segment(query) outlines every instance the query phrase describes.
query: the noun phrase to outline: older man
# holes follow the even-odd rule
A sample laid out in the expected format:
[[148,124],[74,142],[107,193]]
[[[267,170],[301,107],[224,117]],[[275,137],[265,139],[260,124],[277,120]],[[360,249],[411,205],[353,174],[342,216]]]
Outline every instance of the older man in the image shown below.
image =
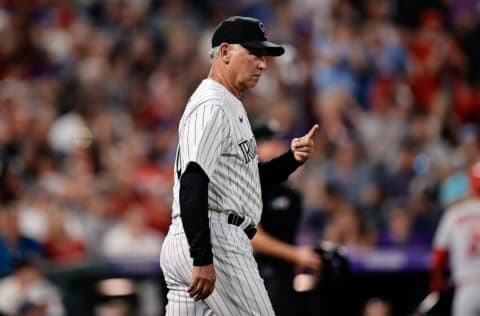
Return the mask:
[[167,315],[274,315],[273,309],[255,261],[250,240],[256,232],[256,226],[260,220],[262,207],[261,186],[283,181],[311,155],[313,148],[313,138],[319,126],[314,126],[305,137],[292,139],[291,149],[284,154],[268,162],[259,162],[256,144],[249,121],[241,100],[242,95],[246,90],[254,87],[267,67],[266,56],[278,56],[284,53],[284,48],[267,40],[263,24],[259,20],[245,17],[232,17],[222,21],[213,34],[211,55],[212,65],[207,79],[203,80],[191,97],[184,111],[179,128],[179,142],[176,158],[172,223],[164,243],[160,260],[169,291],[168,295]]

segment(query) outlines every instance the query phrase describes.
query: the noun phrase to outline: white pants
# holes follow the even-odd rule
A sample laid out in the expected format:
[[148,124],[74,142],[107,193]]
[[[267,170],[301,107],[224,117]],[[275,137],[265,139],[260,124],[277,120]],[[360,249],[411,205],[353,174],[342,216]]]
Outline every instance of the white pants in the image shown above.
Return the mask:
[[207,299],[195,302],[189,295],[187,289],[191,281],[192,269],[192,260],[189,254],[189,246],[179,218],[174,220],[164,241],[160,258],[161,265],[168,288],[166,312],[168,316],[193,315],[204,315],[231,316],[253,315],[264,316],[275,315],[262,279],[259,274],[258,267],[253,255],[253,250],[249,239],[241,228],[227,223],[227,218],[226,214],[210,212],[210,221],[211,239],[216,277],[215,290]]
[[480,316],[480,284],[469,284],[471,285],[459,286],[456,288],[453,303],[453,316]]

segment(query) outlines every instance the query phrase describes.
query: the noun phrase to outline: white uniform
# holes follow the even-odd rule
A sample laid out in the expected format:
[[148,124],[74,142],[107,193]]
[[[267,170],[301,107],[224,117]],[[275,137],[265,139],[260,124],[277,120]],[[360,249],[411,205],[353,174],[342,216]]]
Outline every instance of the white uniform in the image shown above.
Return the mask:
[[[176,158],[172,223],[167,236],[164,241],[160,260],[169,291],[168,296],[167,315],[273,315],[274,313],[263,282],[259,274],[250,241],[243,230],[250,224],[258,224],[261,216],[262,204],[256,144],[247,115],[241,101],[220,84],[210,79],[204,79],[190,99],[181,119],[179,129],[179,144]],[[210,180],[208,201],[212,249],[216,276],[215,291],[204,301],[194,302],[187,291],[192,275],[192,260],[189,254],[189,246],[184,232],[180,215],[179,201],[180,177],[190,162],[194,162],[201,166]],[[227,223],[227,217],[230,212],[246,219],[239,227]]]
[[470,199],[454,206],[446,212],[441,220],[434,239],[434,248],[448,251],[453,279],[456,288],[453,306],[453,315],[458,316],[480,316],[480,199]]

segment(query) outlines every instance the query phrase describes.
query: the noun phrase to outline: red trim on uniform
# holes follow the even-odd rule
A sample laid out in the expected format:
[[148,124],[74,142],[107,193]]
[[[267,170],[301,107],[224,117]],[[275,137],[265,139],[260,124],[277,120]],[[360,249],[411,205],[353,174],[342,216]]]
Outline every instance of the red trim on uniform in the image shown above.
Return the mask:
[[435,248],[432,253],[431,272],[430,287],[430,291],[438,291],[442,290],[444,281],[443,278],[444,266],[445,268],[447,263],[448,257],[448,250],[441,248]]

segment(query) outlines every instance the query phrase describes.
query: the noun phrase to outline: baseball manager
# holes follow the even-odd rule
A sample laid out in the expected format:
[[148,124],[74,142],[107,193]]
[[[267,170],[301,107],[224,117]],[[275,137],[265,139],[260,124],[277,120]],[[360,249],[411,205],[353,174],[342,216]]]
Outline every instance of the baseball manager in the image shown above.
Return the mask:
[[163,244],[160,260],[168,288],[166,314],[171,315],[275,315],[257,266],[250,241],[254,235],[261,216],[262,205],[261,186],[282,182],[305,161],[309,158],[313,150],[313,138],[319,127],[315,125],[304,137],[292,139],[290,151],[268,162],[258,162],[256,142],[241,97],[246,90],[254,87],[267,67],[266,56],[281,56],[284,52],[284,48],[267,40],[262,22],[256,19],[244,17],[230,17],[219,24],[213,35],[210,55],[212,64],[207,78],[202,81],[188,101],[179,125],[179,142],[176,156],[172,221],[168,234]]

